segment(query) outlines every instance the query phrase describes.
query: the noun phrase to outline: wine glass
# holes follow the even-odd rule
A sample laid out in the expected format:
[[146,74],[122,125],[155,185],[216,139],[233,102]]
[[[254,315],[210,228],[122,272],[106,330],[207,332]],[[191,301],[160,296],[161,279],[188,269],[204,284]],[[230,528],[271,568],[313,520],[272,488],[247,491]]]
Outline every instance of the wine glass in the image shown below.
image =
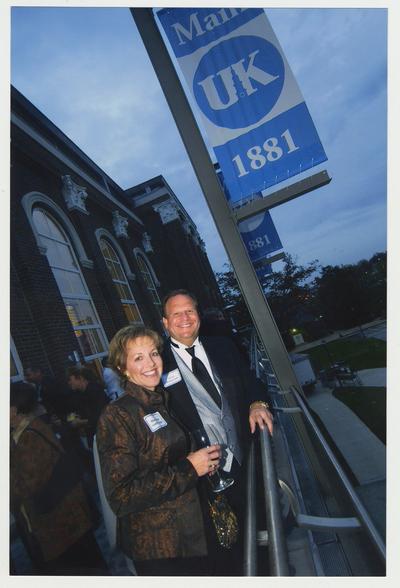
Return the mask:
[[[229,487],[234,483],[234,478],[223,478],[218,470],[207,477],[211,485],[212,490],[215,494],[223,491]],[[210,440],[205,429],[201,427],[200,429],[196,429],[191,432],[193,438],[196,444],[197,448],[209,447],[211,445]]]

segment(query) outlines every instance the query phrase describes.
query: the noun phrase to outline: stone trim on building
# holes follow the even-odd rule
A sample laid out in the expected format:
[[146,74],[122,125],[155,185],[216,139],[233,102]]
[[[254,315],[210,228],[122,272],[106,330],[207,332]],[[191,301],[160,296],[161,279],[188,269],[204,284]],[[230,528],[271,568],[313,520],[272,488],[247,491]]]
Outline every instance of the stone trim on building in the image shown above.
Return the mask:
[[121,215],[117,209],[112,212],[112,221],[115,234],[118,238],[129,238],[128,231],[128,218]]
[[85,214],[89,214],[86,208],[86,200],[88,196],[86,187],[80,186],[72,179],[70,173],[65,175],[61,176],[62,182],[62,194],[64,198],[68,210],[76,210]]

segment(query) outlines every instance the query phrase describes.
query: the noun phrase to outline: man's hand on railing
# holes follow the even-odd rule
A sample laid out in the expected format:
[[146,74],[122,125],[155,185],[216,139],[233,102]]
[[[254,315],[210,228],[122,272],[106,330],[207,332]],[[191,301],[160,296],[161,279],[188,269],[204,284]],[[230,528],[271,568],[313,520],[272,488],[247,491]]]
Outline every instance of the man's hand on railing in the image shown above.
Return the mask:
[[273,417],[271,413],[268,409],[267,403],[260,401],[258,402],[254,402],[250,405],[249,412],[249,421],[251,433],[254,433],[258,424],[260,429],[264,429],[266,425],[271,435],[273,434]]

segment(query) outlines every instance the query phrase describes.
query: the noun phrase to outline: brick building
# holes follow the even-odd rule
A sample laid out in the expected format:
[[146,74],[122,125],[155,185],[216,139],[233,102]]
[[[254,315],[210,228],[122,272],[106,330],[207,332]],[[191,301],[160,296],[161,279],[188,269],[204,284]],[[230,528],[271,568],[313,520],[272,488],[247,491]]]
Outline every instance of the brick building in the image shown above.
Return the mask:
[[13,381],[21,378],[23,365],[34,364],[51,374],[62,374],[68,364],[80,361],[91,362],[98,366],[102,357],[107,354],[108,343],[117,330],[128,323],[144,323],[162,332],[160,299],[171,288],[188,288],[197,295],[201,308],[221,307],[221,296],[202,241],[193,222],[163,177],[159,176],[127,190],[121,188],[19,92],[11,87],[11,262],[10,276],[11,296],[11,374]]

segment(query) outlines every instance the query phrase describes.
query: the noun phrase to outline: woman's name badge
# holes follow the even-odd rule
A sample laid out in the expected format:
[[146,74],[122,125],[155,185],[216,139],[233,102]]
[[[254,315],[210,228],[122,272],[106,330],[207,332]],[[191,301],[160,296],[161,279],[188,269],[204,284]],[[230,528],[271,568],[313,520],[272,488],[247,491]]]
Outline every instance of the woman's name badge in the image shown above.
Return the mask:
[[145,420],[146,424],[151,431],[154,432],[166,426],[167,426],[167,422],[165,420],[158,411],[155,413],[149,414],[144,417],[144,422]]

